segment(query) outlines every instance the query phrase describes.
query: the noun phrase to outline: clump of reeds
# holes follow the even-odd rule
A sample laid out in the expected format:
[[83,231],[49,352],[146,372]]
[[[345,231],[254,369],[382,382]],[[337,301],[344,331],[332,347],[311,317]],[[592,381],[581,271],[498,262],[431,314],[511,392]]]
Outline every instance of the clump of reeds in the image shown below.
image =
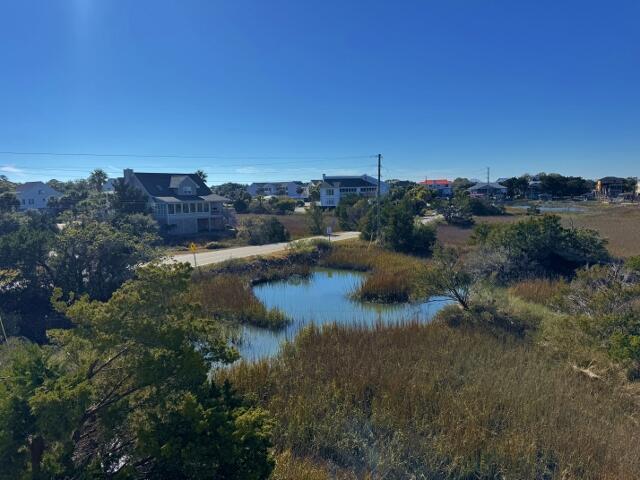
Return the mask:
[[426,264],[424,260],[411,256],[389,251],[365,242],[345,242],[334,246],[328,256],[321,261],[323,265],[334,268],[342,268],[369,272],[353,295],[360,300],[386,303],[405,302],[413,299],[417,296],[420,285],[418,280],[420,272],[424,269]]
[[281,328],[289,323],[290,319],[278,309],[267,309],[255,295],[248,279],[237,275],[224,274],[194,281],[193,290],[194,300],[201,304],[206,312],[213,317],[240,323],[250,324],[261,327],[274,329]]

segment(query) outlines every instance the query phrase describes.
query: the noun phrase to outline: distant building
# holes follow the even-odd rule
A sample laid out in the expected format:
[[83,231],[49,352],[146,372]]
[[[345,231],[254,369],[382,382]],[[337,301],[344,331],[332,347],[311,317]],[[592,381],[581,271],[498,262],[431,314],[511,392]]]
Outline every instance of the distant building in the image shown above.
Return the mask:
[[478,198],[504,198],[507,194],[508,188],[496,182],[481,182],[467,189],[471,197]]
[[437,196],[442,197],[451,197],[453,194],[453,189],[452,182],[448,180],[444,179],[426,179],[419,183],[427,188],[432,191],[436,192]]
[[[365,197],[375,197],[377,193],[377,180],[374,178],[365,174],[361,176],[329,176],[323,175],[323,178],[319,185],[320,195],[320,205],[323,207],[336,207],[345,196],[354,195]],[[387,183],[381,181],[380,186],[380,194],[385,195],[389,192],[389,187]]]
[[298,181],[291,181],[287,182],[275,182],[253,183],[247,188],[247,192],[253,197],[258,196],[286,196],[293,199],[300,200],[306,199],[309,195],[308,184]]
[[112,193],[115,191],[114,184],[117,180],[121,180],[121,178],[108,178],[107,180],[102,187],[102,192],[105,193]]
[[596,187],[596,194],[599,198],[603,199],[607,198],[608,199],[614,198],[625,192],[626,182],[625,178],[609,176],[597,180]]
[[127,184],[139,189],[147,195],[150,208],[154,217],[160,225],[166,228],[168,234],[186,235],[204,232],[221,230],[234,223],[234,218],[224,207],[223,203],[229,200],[213,193],[210,189],[197,174],[144,173],[136,172],[130,169],[124,169],[124,180]]
[[20,203],[18,211],[38,210],[43,211],[49,209],[49,202],[55,199],[62,197],[62,194],[48,185],[40,181],[34,182],[27,182],[16,186],[16,197]]

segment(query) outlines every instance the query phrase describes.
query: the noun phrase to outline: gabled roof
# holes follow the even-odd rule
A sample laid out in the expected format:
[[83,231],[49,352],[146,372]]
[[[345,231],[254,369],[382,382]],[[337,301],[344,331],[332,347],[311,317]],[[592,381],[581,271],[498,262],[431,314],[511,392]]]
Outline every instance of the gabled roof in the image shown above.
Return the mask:
[[26,182],[22,184],[16,185],[15,189],[17,193],[20,193],[29,190],[33,188],[44,188],[59,194],[60,193],[45,183],[41,181],[34,181],[30,182]]
[[141,183],[149,195],[156,197],[176,197],[176,192],[174,189],[178,187],[187,177],[195,183],[196,187],[196,191],[193,197],[211,195],[212,193],[210,189],[197,174],[166,173],[146,173],[134,172],[133,174]]
[[325,187],[344,188],[363,187],[367,187],[376,186],[375,184],[366,180],[362,177],[325,177],[323,184],[321,186]]
[[604,184],[621,184],[626,182],[626,179],[619,177],[609,176],[599,179],[598,181]]
[[483,182],[485,183],[479,183],[466,190],[469,191],[475,191],[488,189],[499,190],[507,190],[507,187],[504,186],[498,183],[489,183]]
[[307,185],[303,182],[299,181],[286,181],[282,182],[255,182],[251,184],[259,187],[267,185],[273,185],[279,187],[285,186],[292,183],[299,186],[305,186]]

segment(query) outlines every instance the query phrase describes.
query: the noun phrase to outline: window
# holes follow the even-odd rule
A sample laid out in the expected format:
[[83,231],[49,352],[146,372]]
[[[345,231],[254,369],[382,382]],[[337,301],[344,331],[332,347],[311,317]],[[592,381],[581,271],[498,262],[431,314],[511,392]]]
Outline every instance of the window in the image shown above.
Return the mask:
[[177,214],[181,214],[182,212],[182,204],[176,204],[175,207],[175,213]]
[[185,195],[189,195],[193,194],[193,190],[191,186],[184,186],[183,189],[183,194]]
[[201,203],[197,203],[197,211],[198,213],[202,213],[203,211],[203,204]]
[[209,212],[209,203],[204,203],[204,212]]
[[353,187],[347,187],[343,188],[340,188],[340,193],[357,193],[357,188]]
[[175,206],[173,204],[169,204],[168,207],[168,214],[175,214]]
[[211,205],[211,211],[214,212],[218,212],[219,210],[219,204],[213,203]]
[[325,192],[327,196],[333,196],[334,194],[334,189],[326,189],[326,192]]
[[195,213],[196,211],[196,204],[194,203],[190,203],[190,213]]

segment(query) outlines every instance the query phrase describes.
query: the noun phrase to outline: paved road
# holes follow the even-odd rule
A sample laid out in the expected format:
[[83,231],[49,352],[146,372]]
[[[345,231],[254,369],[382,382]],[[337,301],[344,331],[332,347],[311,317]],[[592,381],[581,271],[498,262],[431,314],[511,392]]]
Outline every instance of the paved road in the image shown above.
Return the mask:
[[[290,242],[263,245],[231,248],[213,251],[209,251],[196,253],[197,265],[201,266],[211,264],[220,263],[231,259],[267,255],[283,251],[286,249]],[[194,256],[192,253],[169,256],[166,262],[185,262],[194,265]],[[341,241],[359,237],[359,232],[339,232],[331,235],[331,241]],[[327,239],[327,236],[311,237],[309,238],[320,238]]]

